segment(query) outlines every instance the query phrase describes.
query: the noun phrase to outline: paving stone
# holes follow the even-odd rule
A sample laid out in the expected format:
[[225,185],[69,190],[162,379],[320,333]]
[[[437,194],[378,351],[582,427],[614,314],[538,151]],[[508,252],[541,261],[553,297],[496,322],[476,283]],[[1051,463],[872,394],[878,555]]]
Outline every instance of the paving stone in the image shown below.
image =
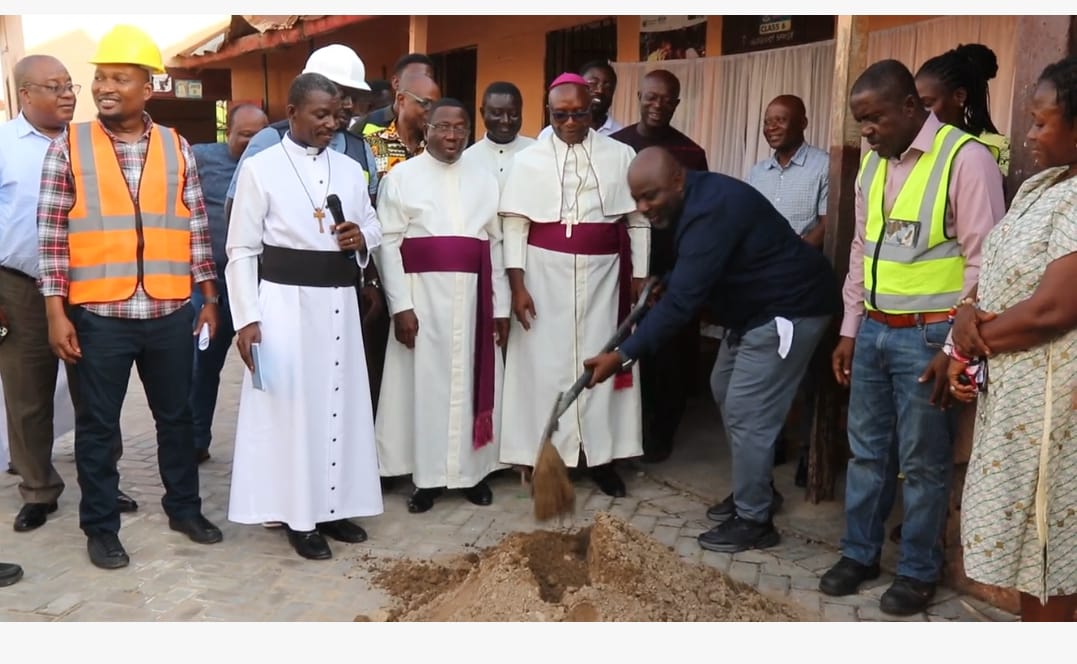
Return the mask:
[[821,608],[823,596],[821,593],[805,590],[791,589],[788,595],[790,600],[799,606],[817,615],[821,614]]
[[723,572],[727,572],[732,563],[732,554],[726,553],[704,550],[701,558],[702,562]]
[[753,586],[757,584],[759,578],[760,566],[755,563],[740,562],[734,560],[731,564],[727,572],[729,577],[737,581]]
[[657,517],[643,514],[637,513],[628,523],[643,532],[648,534],[652,532],[657,523],[658,519]]
[[790,589],[790,578],[786,576],[767,574],[760,573],[758,580],[757,589],[762,592],[767,592],[779,595],[786,595]]
[[822,603],[823,609],[822,616],[824,620],[831,621],[854,622],[858,620],[857,611],[857,607],[837,603],[826,600]]
[[678,539],[679,529],[678,527],[668,526],[656,526],[651,534],[656,540],[669,547],[673,547]]
[[877,602],[858,608],[858,615],[861,621],[882,621],[921,622],[925,622],[927,618],[926,614],[922,612],[909,616],[895,616],[882,612]]

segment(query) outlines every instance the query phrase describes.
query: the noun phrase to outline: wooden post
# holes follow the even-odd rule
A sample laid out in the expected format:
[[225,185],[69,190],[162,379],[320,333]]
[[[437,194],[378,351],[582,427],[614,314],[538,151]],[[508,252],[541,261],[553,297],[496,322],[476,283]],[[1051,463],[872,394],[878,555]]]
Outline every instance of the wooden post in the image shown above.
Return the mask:
[[1011,157],[1009,172],[1005,184],[1008,206],[1021,184],[1038,170],[1033,161],[1030,151],[1025,145],[1025,137],[1031,125],[1031,118],[1028,112],[1028,102],[1034,90],[1039,76],[1045,66],[1061,59],[1073,51],[1073,40],[1077,38],[1077,32],[1070,27],[1077,21],[1074,17],[1063,15],[1051,16],[1020,16],[1016,17],[1015,64],[1013,98],[1010,129]]
[[[860,160],[860,130],[849,110],[848,99],[852,84],[867,65],[868,16],[838,16],[836,23],[834,78],[830,140],[830,183],[824,251],[842,283],[848,268],[849,252],[855,224],[854,215],[855,180]],[[815,353],[811,369],[816,377],[816,402],[809,459],[807,497],[814,503],[834,498],[836,479],[846,460],[847,443],[844,424],[848,395],[834,380],[830,366],[830,355],[837,341],[841,316],[833,322],[830,331]]]
[[428,45],[428,16],[422,15],[411,15],[409,22],[409,53],[426,53]]

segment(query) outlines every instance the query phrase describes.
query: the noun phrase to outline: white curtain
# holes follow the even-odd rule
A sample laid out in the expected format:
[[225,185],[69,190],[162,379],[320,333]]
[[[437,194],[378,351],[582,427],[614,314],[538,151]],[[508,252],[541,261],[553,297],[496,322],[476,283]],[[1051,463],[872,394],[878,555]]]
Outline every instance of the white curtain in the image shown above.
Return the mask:
[[615,118],[625,124],[638,122],[638,89],[643,76],[653,69],[667,69],[681,80],[681,102],[671,124],[706,149],[710,170],[745,179],[752,165],[771,153],[761,134],[763,113],[767,104],[779,94],[793,94],[803,98],[808,112],[809,126],[806,136],[808,142],[825,150],[829,147],[830,106],[834,64],[834,44],[831,40],[807,45],[732,56],[683,60],[633,63],[612,63],[618,75],[618,84],[611,111]]
[[1009,137],[1014,80],[1016,16],[947,16],[892,29],[874,32],[869,35],[868,50],[868,63],[890,58],[899,60],[908,66],[914,74],[925,61],[956,47],[960,44],[975,43],[984,44],[993,50],[998,60],[999,70],[996,78],[989,82],[991,117],[1001,133]]

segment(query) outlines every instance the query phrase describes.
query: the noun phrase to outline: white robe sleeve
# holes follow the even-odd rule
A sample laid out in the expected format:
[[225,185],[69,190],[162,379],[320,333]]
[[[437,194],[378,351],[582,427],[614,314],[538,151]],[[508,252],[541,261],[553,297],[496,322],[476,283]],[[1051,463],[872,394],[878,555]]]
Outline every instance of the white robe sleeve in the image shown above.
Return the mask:
[[260,322],[258,271],[258,260],[263,251],[263,239],[265,219],[269,211],[268,198],[260,183],[250,162],[245,162],[240,169],[234,202],[229,224],[226,245],[228,260],[225,271],[225,277],[228,285],[230,310],[237,331],[250,324]]
[[409,223],[404,211],[399,184],[400,177],[393,177],[391,172],[383,179],[379,188],[377,210],[377,215],[381,228],[381,239],[377,256],[379,271],[390,314],[394,315],[414,308],[411,296],[409,279],[404,271],[400,249]]
[[650,239],[651,228],[649,221],[637,211],[627,214],[627,222],[630,241],[633,278],[647,278],[649,271]]
[[485,227],[490,241],[493,292],[494,298],[494,318],[509,318],[511,310],[511,301],[510,290],[505,269],[505,259],[503,235],[503,221],[501,215],[495,214]]
[[356,252],[356,258],[360,268],[365,268],[369,265],[370,252],[378,247],[382,241],[382,230],[380,222],[368,195],[361,191],[357,197],[359,210],[359,215],[356,222],[359,226],[365,242],[366,248],[364,252]]
[[518,268],[525,269],[527,244],[530,220],[525,217],[514,215],[504,215],[502,219],[504,265],[506,269]]

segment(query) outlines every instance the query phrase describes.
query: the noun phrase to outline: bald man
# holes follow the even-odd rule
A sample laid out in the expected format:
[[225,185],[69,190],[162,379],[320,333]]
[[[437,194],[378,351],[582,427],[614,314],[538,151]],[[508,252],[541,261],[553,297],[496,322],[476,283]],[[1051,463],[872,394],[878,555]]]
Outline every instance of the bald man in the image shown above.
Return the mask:
[[731,449],[733,493],[708,511],[707,516],[721,523],[697,538],[703,548],[726,553],[775,546],[781,539],[772,522],[773,499],[772,466],[774,440],[814,350],[833,315],[840,310],[837,282],[824,256],[803,243],[780,214],[758,191],[741,181],[716,173],[685,170],[668,151],[654,146],[641,151],[628,170],[628,183],[637,208],[657,228],[673,229],[677,260],[664,283],[663,295],[619,349],[586,360],[583,366],[594,370],[593,386],[605,381],[621,367],[667,344],[703,304],[708,304],[717,323],[728,330],[710,379]]
[[[641,358],[640,369],[643,410],[643,463],[660,463],[672,454],[674,438],[694,384],[700,344],[699,321],[693,318],[670,343],[661,346],[656,355]],[[626,143],[638,152],[648,147],[661,146],[670,152],[685,169],[707,171],[708,165],[704,149],[670,124],[679,104],[680,80],[668,70],[658,69],[645,74],[638,93],[640,121],[611,135],[613,139]],[[650,271],[652,275],[662,276],[671,268],[674,256],[672,232],[668,229],[651,229]]]
[[786,219],[793,230],[812,246],[821,249],[825,232],[829,179],[829,155],[824,151],[805,143],[805,133],[808,123],[805,105],[796,95],[780,95],[770,102],[765,111],[762,133],[774,154],[752,166],[748,182],[766,196]]

